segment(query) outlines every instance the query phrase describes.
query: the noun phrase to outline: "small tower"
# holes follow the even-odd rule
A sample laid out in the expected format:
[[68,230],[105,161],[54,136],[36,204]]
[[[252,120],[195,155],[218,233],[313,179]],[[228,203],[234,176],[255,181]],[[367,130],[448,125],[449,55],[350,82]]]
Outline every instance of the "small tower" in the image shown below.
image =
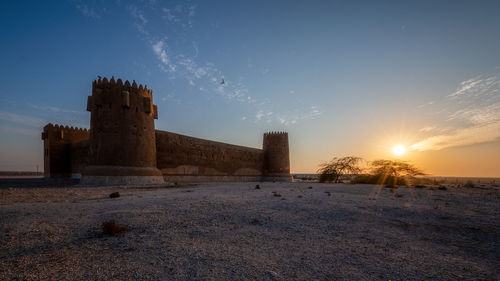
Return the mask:
[[264,162],[264,176],[266,180],[281,181],[291,181],[292,179],[290,172],[289,146],[288,139],[288,133],[284,132],[270,132],[264,134],[263,140]]
[[123,83],[121,79],[116,80],[104,78],[103,80],[99,79],[92,82],[92,95],[88,97],[87,110],[91,112],[90,133],[90,163],[84,170],[82,174],[82,184],[138,184],[163,182],[161,171],[156,168],[156,146],[154,121],[157,117],[157,106],[152,104],[152,91],[141,85],[127,81]]
[[76,168],[71,162],[71,148],[73,144],[85,141],[89,139],[89,133],[86,129],[76,128],[49,123],[43,128],[42,139],[44,142],[44,177],[67,177],[74,176],[73,173]]

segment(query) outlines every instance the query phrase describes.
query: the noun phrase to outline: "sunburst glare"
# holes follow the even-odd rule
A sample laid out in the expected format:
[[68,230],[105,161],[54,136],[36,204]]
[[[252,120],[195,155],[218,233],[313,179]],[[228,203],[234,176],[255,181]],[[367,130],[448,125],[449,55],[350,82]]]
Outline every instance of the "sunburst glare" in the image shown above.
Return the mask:
[[393,154],[397,156],[403,156],[401,155],[405,154],[406,150],[405,146],[401,145],[398,145],[393,148]]

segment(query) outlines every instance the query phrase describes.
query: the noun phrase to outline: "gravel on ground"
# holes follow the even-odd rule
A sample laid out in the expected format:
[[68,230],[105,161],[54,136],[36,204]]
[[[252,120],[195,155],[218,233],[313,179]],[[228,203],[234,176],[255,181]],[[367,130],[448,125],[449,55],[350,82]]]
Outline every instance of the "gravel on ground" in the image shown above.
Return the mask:
[[[450,187],[402,188],[394,190],[374,185],[356,185],[344,184],[248,182],[244,183],[205,183],[175,187],[63,187],[0,188],[0,280],[306,280],[500,280],[500,189],[492,186],[477,188]],[[102,223],[112,220],[127,230],[114,236],[102,234]],[[112,192],[119,192],[121,197],[109,198]]]

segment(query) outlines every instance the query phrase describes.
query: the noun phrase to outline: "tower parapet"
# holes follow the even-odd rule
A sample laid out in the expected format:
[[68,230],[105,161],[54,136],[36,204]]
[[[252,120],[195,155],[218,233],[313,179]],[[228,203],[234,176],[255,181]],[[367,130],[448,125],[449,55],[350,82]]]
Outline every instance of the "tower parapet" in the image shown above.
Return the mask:
[[91,112],[90,133],[90,165],[85,168],[82,177],[82,184],[137,184],[163,182],[163,178],[160,171],[156,167],[156,146],[154,120],[158,117],[157,106],[153,104],[152,91],[145,86],[139,85],[135,82],[115,80],[113,76],[110,80],[106,78],[93,81],[92,86],[92,95],[88,97],[87,110]]
[[284,132],[269,132],[264,134],[263,140],[264,162],[264,176],[273,180],[284,181],[291,181],[292,179],[290,172],[289,146],[288,139],[288,133]]

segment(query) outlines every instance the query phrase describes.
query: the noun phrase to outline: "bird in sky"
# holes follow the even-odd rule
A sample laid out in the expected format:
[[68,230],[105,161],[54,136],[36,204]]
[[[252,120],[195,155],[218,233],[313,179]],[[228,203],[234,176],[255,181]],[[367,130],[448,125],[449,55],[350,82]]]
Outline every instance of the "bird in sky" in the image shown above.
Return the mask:
[[223,77],[222,80],[220,83],[222,85],[226,84],[225,83],[225,81]]

